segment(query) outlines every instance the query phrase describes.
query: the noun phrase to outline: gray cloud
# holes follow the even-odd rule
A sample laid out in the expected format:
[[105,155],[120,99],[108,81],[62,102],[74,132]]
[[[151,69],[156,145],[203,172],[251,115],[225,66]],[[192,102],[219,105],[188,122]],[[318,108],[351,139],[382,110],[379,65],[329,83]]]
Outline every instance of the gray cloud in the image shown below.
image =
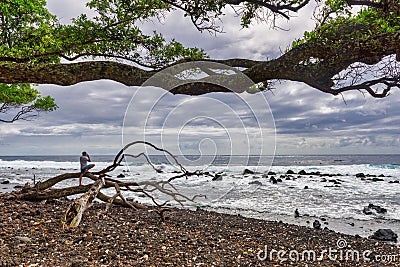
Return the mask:
[[[301,83],[284,82],[276,84],[276,91],[264,93],[272,110],[277,130],[277,151],[281,154],[296,154],[319,153],[325,154],[346,153],[400,153],[400,140],[398,130],[400,115],[396,100],[400,96],[397,91],[386,99],[374,99],[357,92],[336,96],[327,95]],[[212,94],[200,97],[180,96],[162,92],[163,98],[153,107],[160,95],[159,89],[147,88],[145,93],[136,95],[128,113],[124,134],[125,140],[144,139],[162,144],[176,151],[180,149],[186,153],[197,153],[200,147],[202,152],[212,154],[215,149],[220,153],[230,153],[231,149],[236,153],[258,153],[260,147],[258,138],[262,135],[267,148],[266,154],[273,152],[273,121],[268,119],[270,111],[261,94],[251,95],[245,93],[240,95],[243,100],[232,94]],[[121,147],[124,115],[132,96],[139,91],[136,87],[128,87],[115,82],[103,80],[83,83],[67,87],[42,84],[39,88],[43,95],[54,96],[61,109],[41,116],[35,121],[0,126],[0,147],[2,155],[29,154],[77,154],[84,149],[96,154],[112,154]],[[237,18],[226,16],[223,20],[225,33],[214,36],[207,33],[201,34],[178,12],[166,16],[164,25],[149,22],[143,26],[148,33],[156,28],[169,39],[174,38],[186,45],[202,47],[214,58],[242,57],[262,60],[278,56],[296,38],[300,37],[305,30],[312,28],[314,22],[305,18],[311,18],[313,7],[309,7],[290,22],[280,21],[279,26],[291,31],[273,30],[264,24],[254,25],[248,29],[240,29]],[[62,18],[64,24],[85,9],[83,2],[75,0],[66,2],[51,0],[48,4],[49,9]],[[258,127],[260,123],[263,129],[262,134]],[[146,137],[143,130],[146,124]]]

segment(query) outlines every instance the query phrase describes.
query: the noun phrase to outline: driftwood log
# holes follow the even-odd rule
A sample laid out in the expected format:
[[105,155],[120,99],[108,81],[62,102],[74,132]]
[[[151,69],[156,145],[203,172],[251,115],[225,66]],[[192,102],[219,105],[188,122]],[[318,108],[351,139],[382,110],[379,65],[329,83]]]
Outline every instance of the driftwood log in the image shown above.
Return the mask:
[[[181,178],[188,178],[189,176],[210,175],[201,171],[189,172],[179,163],[175,156],[166,150],[157,147],[151,143],[144,141],[135,141],[122,148],[116,156],[112,164],[99,172],[87,173],[83,175],[94,182],[88,185],[60,188],[52,188],[57,184],[64,181],[75,178],[79,178],[80,173],[65,173],[35,184],[32,186],[26,185],[19,191],[15,191],[8,193],[7,197],[30,201],[44,201],[58,199],[79,194],[84,194],[76,199],[69,205],[61,222],[63,228],[78,227],[82,219],[84,212],[91,206],[94,199],[98,199],[107,203],[105,211],[106,213],[112,205],[118,205],[134,209],[141,209],[145,207],[144,205],[136,202],[127,200],[123,195],[123,191],[128,191],[141,194],[151,199],[155,207],[154,211],[164,220],[164,212],[168,210],[164,207],[172,200],[183,206],[186,201],[193,201],[198,197],[206,197],[203,195],[197,195],[190,197],[183,195],[176,189],[172,183],[175,180]],[[125,153],[128,149],[139,144],[152,147],[154,149],[165,153],[172,158],[181,171],[178,174],[165,180],[157,181],[153,181],[143,180],[135,182],[127,182],[111,178],[108,173],[123,165],[121,163],[125,158],[129,157],[133,158],[144,157],[151,167],[158,173],[162,172],[153,164],[145,153],[141,153],[134,155]],[[165,195],[171,199],[161,203],[153,196],[156,191]],[[116,193],[112,196],[107,195],[100,190],[107,188],[114,188]]]

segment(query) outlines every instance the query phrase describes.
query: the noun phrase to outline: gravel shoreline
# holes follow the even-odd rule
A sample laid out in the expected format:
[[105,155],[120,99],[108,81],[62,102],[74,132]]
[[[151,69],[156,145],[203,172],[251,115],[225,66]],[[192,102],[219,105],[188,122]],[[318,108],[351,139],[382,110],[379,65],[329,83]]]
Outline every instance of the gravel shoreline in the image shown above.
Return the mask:
[[194,211],[173,208],[167,215],[163,223],[151,207],[139,211],[113,206],[106,217],[98,214],[106,208],[104,204],[96,203],[86,212],[80,226],[75,229],[62,230],[60,221],[70,201],[52,201],[45,204],[19,201],[7,200],[0,193],[0,266],[185,266],[400,266],[400,245],[393,244],[337,233],[327,229],[317,230],[302,226],[291,225],[280,222],[273,222],[200,210]]

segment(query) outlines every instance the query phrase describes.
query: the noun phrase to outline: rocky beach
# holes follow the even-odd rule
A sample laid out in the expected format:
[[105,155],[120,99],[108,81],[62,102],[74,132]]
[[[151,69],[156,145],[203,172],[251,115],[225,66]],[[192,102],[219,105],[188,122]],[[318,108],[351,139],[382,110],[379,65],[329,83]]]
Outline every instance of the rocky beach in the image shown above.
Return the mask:
[[199,209],[195,211],[172,208],[166,214],[166,218],[163,222],[152,207],[137,211],[120,207],[111,207],[106,216],[101,212],[106,208],[104,204],[96,203],[86,212],[80,226],[73,229],[62,229],[60,221],[70,201],[66,200],[49,201],[45,203],[29,202],[8,199],[6,194],[0,194],[0,266],[400,266],[400,246],[396,244],[342,234],[324,228],[318,229],[244,217],[239,215],[229,215],[206,211]]

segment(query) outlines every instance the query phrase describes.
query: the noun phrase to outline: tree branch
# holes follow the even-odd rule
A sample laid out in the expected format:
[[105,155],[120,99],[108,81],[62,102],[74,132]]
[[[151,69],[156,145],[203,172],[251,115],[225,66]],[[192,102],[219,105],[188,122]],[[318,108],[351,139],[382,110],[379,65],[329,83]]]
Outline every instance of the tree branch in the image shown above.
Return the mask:
[[[342,91],[334,89],[334,76],[345,70],[352,64],[358,62],[377,63],[385,56],[396,54],[399,56],[400,31],[397,31],[344,42],[341,46],[334,47],[316,43],[305,43],[290,50],[278,58],[267,61],[258,61],[243,59],[209,60],[235,67],[246,68],[242,71],[255,83],[279,79],[303,82],[323,92],[337,94]],[[151,70],[146,70],[122,63],[109,61],[92,61],[67,64],[31,64],[4,62],[0,64],[0,82],[7,83],[29,82],[43,84],[56,84],[66,86],[86,81],[109,79],[131,86],[140,86],[157,71]],[[186,84],[169,90],[173,93],[195,95],[213,92],[227,92],[229,89],[211,83],[216,79],[225,79],[227,83],[235,77],[216,73],[216,76],[209,76],[202,79],[190,81]],[[343,91],[364,89],[374,97],[381,97],[362,85],[358,87],[347,87],[341,90]],[[169,76],[162,80],[166,86],[169,81],[178,80],[176,76]],[[183,60],[173,64],[187,62],[191,60]]]

